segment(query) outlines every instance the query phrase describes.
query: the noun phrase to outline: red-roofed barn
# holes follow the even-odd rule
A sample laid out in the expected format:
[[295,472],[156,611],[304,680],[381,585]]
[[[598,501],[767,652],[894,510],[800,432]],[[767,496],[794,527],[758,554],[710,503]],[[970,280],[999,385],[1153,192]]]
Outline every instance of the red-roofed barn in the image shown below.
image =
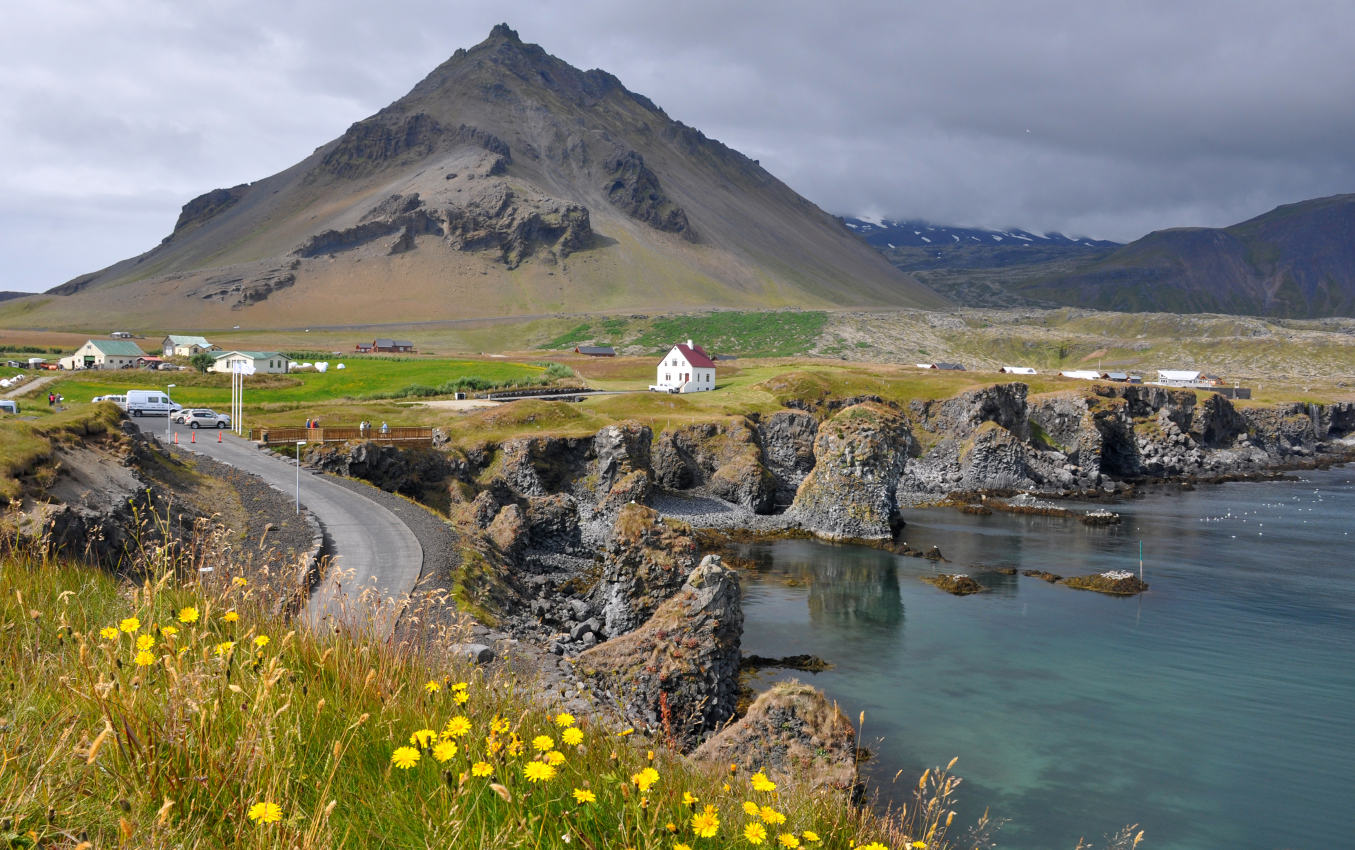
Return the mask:
[[683,343],[675,344],[658,365],[655,384],[650,389],[679,393],[685,393],[714,390],[715,386],[715,363],[705,351],[690,339]]

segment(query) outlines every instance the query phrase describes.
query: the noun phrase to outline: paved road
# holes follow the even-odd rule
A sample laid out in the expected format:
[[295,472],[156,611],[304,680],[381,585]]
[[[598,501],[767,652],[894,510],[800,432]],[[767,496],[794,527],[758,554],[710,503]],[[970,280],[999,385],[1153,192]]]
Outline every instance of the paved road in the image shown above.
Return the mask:
[[[411,592],[419,576],[423,557],[422,547],[409,528],[388,509],[323,477],[300,469],[300,503],[320,522],[332,547],[334,562],[324,581],[315,590],[304,614],[311,627],[323,625],[326,618],[338,618],[357,628],[366,625],[366,616],[347,616],[351,600],[372,588],[384,601],[372,623],[380,636],[392,634],[402,601]],[[214,429],[198,429],[196,443],[190,442],[195,431],[182,425],[173,425],[181,446],[256,475],[283,493],[296,493],[298,471],[295,463],[282,458],[228,432],[220,433]],[[165,419],[139,418],[144,431],[165,440]]]

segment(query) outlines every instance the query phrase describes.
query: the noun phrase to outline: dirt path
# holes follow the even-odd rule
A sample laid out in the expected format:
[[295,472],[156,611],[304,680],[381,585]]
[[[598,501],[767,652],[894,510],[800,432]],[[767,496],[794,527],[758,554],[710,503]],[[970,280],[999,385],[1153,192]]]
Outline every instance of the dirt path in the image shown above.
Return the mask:
[[23,384],[18,387],[7,390],[0,393],[0,398],[14,398],[28,394],[56,380],[60,376],[54,375],[47,375]]

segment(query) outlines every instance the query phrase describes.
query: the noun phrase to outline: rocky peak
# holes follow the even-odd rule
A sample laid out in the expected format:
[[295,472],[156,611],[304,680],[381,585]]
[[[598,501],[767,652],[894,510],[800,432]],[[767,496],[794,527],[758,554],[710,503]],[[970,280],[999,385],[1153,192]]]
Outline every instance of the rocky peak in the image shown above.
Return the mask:
[[489,34],[487,41],[492,41],[499,40],[519,44],[521,43],[518,33],[506,23],[499,23],[492,28]]

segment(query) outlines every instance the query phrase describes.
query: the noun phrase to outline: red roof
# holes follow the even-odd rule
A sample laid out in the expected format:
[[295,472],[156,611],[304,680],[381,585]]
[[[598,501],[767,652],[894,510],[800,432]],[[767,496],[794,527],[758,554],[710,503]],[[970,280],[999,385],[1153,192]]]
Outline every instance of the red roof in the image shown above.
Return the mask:
[[715,368],[716,365],[702,348],[700,345],[694,345],[690,346],[686,344],[680,343],[675,346],[693,367],[710,368]]

